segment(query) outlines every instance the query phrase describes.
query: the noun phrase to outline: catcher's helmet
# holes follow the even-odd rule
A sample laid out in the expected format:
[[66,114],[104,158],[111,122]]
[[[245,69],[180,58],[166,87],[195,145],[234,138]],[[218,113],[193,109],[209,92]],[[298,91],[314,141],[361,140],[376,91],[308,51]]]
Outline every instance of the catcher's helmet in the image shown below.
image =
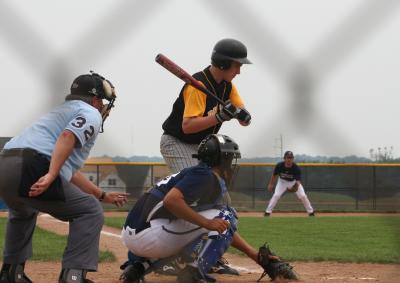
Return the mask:
[[232,162],[233,158],[240,158],[241,156],[238,144],[229,137],[225,135],[216,134],[212,134],[203,139],[199,145],[198,150],[198,154],[194,154],[193,157],[198,158],[201,162],[205,163],[211,167],[220,166],[226,167],[230,167]]
[[231,39],[223,39],[217,42],[212,52],[211,59],[213,65],[223,70],[227,69],[230,67],[232,60],[242,64],[251,64],[250,60],[247,59],[247,49],[245,45],[239,41],[234,39]]
[[71,91],[71,95],[87,95],[94,96],[100,99],[105,99],[111,102],[116,98],[114,87],[111,82],[100,75],[92,71],[88,74],[81,75],[74,79],[70,89]]

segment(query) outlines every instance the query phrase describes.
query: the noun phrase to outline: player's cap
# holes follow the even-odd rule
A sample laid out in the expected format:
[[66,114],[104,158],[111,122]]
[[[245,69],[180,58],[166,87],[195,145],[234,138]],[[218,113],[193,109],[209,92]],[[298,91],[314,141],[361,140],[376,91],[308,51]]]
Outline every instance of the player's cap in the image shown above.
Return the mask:
[[70,89],[71,90],[71,94],[76,95],[95,95],[97,91],[97,85],[91,74],[83,74],[85,75],[81,75],[74,79]]
[[286,151],[284,154],[284,158],[294,158],[294,155],[292,151]]
[[86,95],[95,96],[101,99],[106,99],[110,101],[111,99],[115,98],[115,94],[113,85],[107,80],[103,77],[97,74],[92,72],[91,74],[87,74],[81,75],[74,79],[70,89],[72,95]]

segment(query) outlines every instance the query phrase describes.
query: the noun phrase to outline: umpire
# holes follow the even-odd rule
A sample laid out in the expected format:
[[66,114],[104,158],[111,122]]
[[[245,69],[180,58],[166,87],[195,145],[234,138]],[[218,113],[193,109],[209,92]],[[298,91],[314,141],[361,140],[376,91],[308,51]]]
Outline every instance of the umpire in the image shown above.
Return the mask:
[[[67,95],[64,103],[45,115],[6,144],[0,154],[0,195],[5,201],[9,209],[2,268],[0,274],[0,283],[27,283],[32,282],[24,272],[25,261],[32,255],[32,236],[35,228],[38,212],[45,212],[60,220],[70,222],[70,231],[62,262],[62,269],[59,279],[59,283],[85,283],[92,282],[86,278],[86,272],[97,270],[99,238],[103,222],[103,211],[100,201],[122,205],[126,202],[127,194],[112,192],[106,193],[87,179],[79,170],[83,165],[111,109],[116,98],[113,85],[103,77],[95,73],[78,76],[72,83],[71,94]],[[109,104],[103,105],[103,99],[107,100]]]

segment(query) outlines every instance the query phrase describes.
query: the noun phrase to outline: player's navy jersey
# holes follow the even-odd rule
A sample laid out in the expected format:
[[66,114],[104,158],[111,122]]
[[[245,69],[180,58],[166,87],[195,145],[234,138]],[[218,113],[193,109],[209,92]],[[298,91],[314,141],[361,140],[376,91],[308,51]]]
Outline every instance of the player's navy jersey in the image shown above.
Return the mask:
[[226,191],[226,187],[223,181],[219,179],[207,165],[202,163],[198,165],[184,169],[178,173],[167,177],[161,181],[147,193],[141,197],[129,213],[126,223],[130,228],[135,228],[138,232],[148,227],[148,221],[152,219],[159,218],[175,219],[176,217],[163,206],[162,200],[169,191],[173,188],[180,190],[184,197],[185,202],[194,210],[199,211],[215,208],[220,208],[222,205],[222,196]]
[[4,149],[21,148],[31,148],[45,155],[50,159],[56,142],[61,133],[65,130],[71,131],[75,136],[78,142],[73,151],[64,164],[59,174],[69,181],[77,169],[82,167],[89,154],[90,151],[94,144],[102,123],[102,118],[99,111],[91,105],[79,100],[67,101],[42,117],[32,125],[24,130],[21,134],[11,139],[4,147]]
[[285,163],[283,162],[279,162],[275,167],[273,174],[274,175],[279,175],[280,178],[284,180],[290,181],[297,180],[301,181],[301,171],[299,167],[296,163],[292,163],[294,164],[290,167],[285,167]]

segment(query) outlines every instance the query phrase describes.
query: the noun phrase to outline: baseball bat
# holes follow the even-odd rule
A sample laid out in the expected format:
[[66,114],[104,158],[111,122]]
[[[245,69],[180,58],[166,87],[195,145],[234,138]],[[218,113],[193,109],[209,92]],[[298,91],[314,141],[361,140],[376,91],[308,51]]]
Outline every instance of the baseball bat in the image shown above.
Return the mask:
[[185,82],[191,85],[197,89],[210,96],[217,100],[217,101],[225,107],[227,106],[225,101],[221,99],[216,95],[207,89],[198,81],[194,78],[187,72],[171,60],[164,55],[162,54],[158,54],[154,60],[158,63],[173,74]]

